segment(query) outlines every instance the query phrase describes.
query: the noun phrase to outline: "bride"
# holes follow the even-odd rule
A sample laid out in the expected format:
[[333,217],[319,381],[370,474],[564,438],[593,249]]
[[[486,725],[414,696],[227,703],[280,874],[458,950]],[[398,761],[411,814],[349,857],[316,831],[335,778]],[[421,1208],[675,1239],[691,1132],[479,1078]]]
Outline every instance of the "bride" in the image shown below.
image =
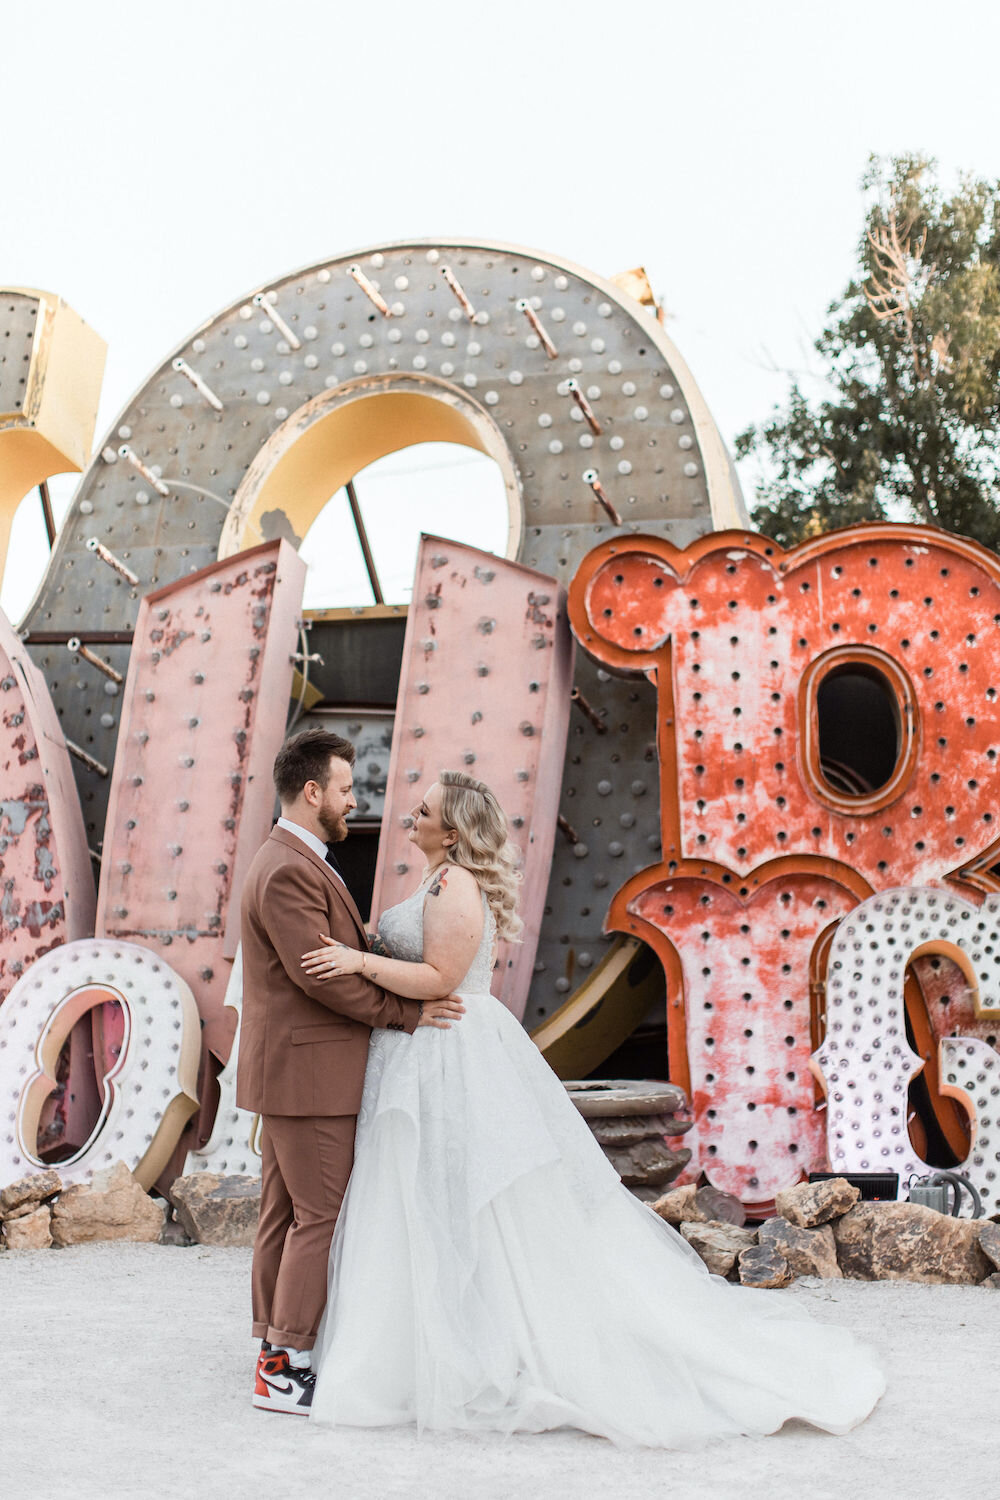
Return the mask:
[[366,1426],[415,1423],[418,1429],[538,1431],[567,1425],[623,1443],[689,1448],[724,1435],[771,1433],[792,1417],[841,1434],[867,1417],[885,1386],[871,1353],[844,1330],[816,1324],[771,1294],[734,1287],[711,1275],[687,1243],[623,1186],[560,1083],[513,1015],[489,993],[497,940],[517,934],[515,857],[503,811],[487,786],[463,773],[445,770],[416,807],[408,837],[426,858],[425,875],[411,897],[381,915],[375,953],[361,953],[330,942],[302,959],[308,972],[325,977],[362,970],[382,987],[419,1000],[460,993],[467,1013],[453,1029],[372,1032],[352,1175],[331,1248],[329,1298],[315,1348],[318,1373],[311,1414],[319,1422]]

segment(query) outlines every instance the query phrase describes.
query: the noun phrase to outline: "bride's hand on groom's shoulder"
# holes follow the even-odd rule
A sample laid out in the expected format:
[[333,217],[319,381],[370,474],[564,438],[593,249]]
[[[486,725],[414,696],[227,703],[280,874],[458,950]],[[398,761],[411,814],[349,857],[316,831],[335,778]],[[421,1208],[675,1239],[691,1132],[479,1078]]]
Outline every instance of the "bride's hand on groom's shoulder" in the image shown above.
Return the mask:
[[452,995],[438,1000],[429,1000],[422,1002],[421,1012],[418,1027],[433,1026],[439,1029],[450,1029],[452,1023],[461,1019],[465,1012],[465,1005],[459,996]]
[[306,973],[316,978],[324,979],[349,975],[363,972],[365,952],[344,945],[323,934],[318,935],[323,946],[302,955],[301,964]]

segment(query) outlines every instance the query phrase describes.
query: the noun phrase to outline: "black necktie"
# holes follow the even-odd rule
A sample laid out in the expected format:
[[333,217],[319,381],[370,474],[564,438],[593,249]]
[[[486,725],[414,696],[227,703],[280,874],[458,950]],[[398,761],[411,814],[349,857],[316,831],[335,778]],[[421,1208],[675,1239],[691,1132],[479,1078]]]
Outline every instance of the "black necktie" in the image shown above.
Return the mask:
[[337,874],[344,880],[344,876],[334,852],[335,846],[333,842],[328,842],[326,846],[326,861]]

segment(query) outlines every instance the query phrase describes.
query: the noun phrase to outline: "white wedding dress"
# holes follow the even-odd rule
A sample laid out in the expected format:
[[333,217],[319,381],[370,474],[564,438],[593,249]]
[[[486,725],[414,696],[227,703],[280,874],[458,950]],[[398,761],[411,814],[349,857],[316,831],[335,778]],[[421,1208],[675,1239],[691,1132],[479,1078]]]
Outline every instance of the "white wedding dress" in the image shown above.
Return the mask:
[[[488,914],[476,959],[460,987],[467,1013],[449,1031],[423,1027],[413,1034],[373,1031],[358,1127],[355,1164],[331,1249],[329,1302],[317,1342],[319,1372],[312,1410],[314,1421],[367,1427],[415,1423],[418,1429],[525,1432],[570,1426],[623,1443],[682,1448],[727,1435],[771,1433],[792,1417],[840,1434],[866,1418],[885,1387],[872,1354],[843,1329],[816,1324],[772,1293],[740,1289],[712,1276],[683,1239],[624,1188],[558,1080],[513,1015],[489,993],[493,924]],[[383,914],[378,930],[392,957],[421,959],[424,890]]]

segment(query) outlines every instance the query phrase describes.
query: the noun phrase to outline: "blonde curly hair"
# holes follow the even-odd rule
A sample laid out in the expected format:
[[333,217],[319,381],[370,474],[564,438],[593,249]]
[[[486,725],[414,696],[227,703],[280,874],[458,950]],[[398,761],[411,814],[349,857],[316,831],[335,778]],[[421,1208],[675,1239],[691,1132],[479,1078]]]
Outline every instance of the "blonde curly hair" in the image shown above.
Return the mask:
[[453,863],[470,870],[485,895],[500,939],[517,941],[524,924],[517,914],[518,888],[523,878],[519,870],[520,852],[510,839],[507,818],[496,797],[487,785],[460,771],[442,770],[437,777],[441,790],[441,816],[444,827],[458,836],[451,851]]

